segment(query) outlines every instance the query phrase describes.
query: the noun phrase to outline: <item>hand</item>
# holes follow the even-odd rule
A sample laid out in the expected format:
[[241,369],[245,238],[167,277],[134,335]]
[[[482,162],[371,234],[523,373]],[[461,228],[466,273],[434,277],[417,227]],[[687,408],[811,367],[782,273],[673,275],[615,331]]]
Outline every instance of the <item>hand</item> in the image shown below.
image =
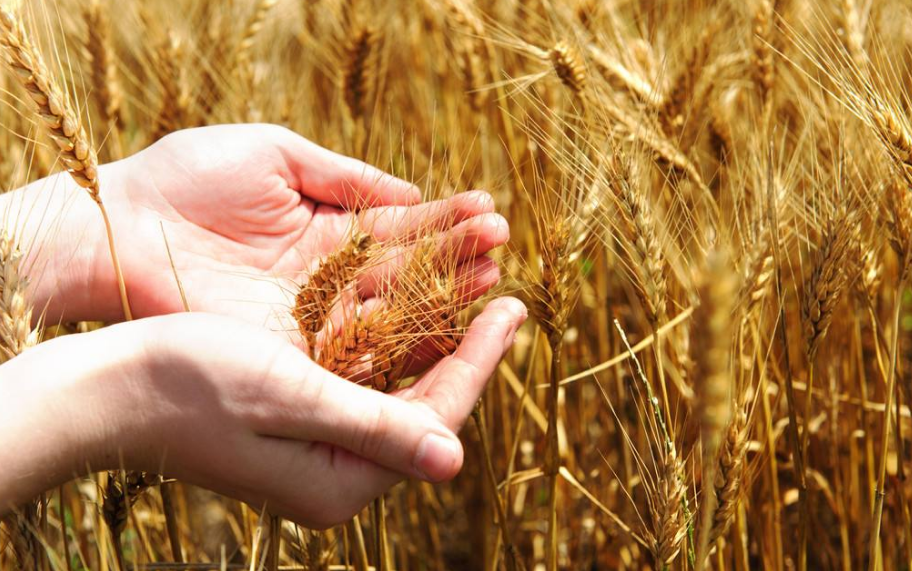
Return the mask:
[[[508,240],[507,223],[493,212],[493,202],[485,192],[466,193],[442,202],[419,205],[420,195],[415,187],[353,159],[337,155],[279,127],[267,125],[228,125],[177,132],[135,156],[101,168],[102,197],[110,214],[134,317],[141,317],[182,311],[181,302],[162,234],[162,226],[193,310],[231,315],[284,330],[296,283],[306,281],[301,273],[311,270],[318,258],[336,249],[344,240],[354,219],[379,239],[384,241],[436,221],[446,236],[443,240],[461,240],[472,245],[464,250],[463,261],[483,266],[472,268],[481,292],[499,277],[492,263],[474,259]],[[118,321],[122,316],[114,275],[99,214],[87,196],[75,188],[75,196],[53,199],[27,210],[67,211],[57,226],[50,229],[39,250],[53,259],[36,284],[35,306],[47,307],[48,319]],[[26,210],[19,207],[5,209],[14,213]],[[79,248],[73,243],[83,237]]]
[[526,315],[524,306],[514,299],[504,298],[491,302],[471,325],[456,352],[440,361],[413,386],[393,396],[375,392],[333,376],[313,363],[283,337],[228,318],[202,314],[184,314],[119,324],[89,334],[59,338],[37,346],[0,368],[0,500],[0,511],[69,479],[89,465],[92,470],[123,468],[161,472],[242,500],[309,527],[324,528],[345,521],[404,476],[436,482],[452,478],[462,466],[463,452],[455,433],[462,426]]

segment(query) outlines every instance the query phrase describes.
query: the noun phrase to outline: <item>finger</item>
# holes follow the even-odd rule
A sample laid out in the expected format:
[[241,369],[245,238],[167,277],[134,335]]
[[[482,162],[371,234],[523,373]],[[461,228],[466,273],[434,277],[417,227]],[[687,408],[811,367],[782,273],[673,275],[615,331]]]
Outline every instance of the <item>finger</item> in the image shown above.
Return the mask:
[[[486,257],[469,261],[457,270],[454,309],[454,313],[460,311],[482,296],[498,283],[500,276],[500,269],[496,262]],[[410,356],[404,365],[404,376],[408,377],[419,373],[433,364],[452,351],[454,340],[460,337],[460,331],[437,331],[438,334],[420,341],[410,350]]]
[[429,408],[362,387],[331,374],[301,355],[286,364],[276,365],[268,409],[256,416],[254,430],[263,435],[297,440],[322,442],[340,447],[386,468],[408,476],[435,482],[452,478],[461,466],[463,451],[458,439]]
[[[454,278],[454,289],[452,313],[456,314],[486,293],[500,281],[500,269],[496,262],[486,256],[469,261],[457,268]],[[452,351],[456,340],[460,335],[460,331],[454,329],[432,331],[406,349],[409,355],[403,364],[401,378],[405,378],[419,373]],[[350,297],[335,307],[328,319],[330,325],[318,337],[318,343],[322,344],[327,342],[327,336],[344,330],[344,323],[357,315],[369,321],[371,316],[388,308],[388,301],[380,297],[366,298],[359,306],[357,301]],[[370,382],[371,363],[366,359],[347,380],[365,385]]]
[[290,131],[285,131],[280,146],[289,169],[289,185],[306,196],[319,202],[349,209],[357,209],[375,206],[406,206],[419,203],[422,196],[418,188],[410,183],[386,173],[361,161],[332,152]]
[[[492,213],[486,213],[461,222],[436,237],[436,261],[443,266],[462,263],[474,258],[482,256],[494,249],[505,244],[509,239],[509,225],[502,216]],[[410,262],[410,254],[415,251],[415,246],[393,246],[359,276],[358,283],[358,291],[364,298],[379,295],[388,288],[395,285],[403,268],[407,268]]]
[[[244,459],[251,473],[244,478],[255,483],[252,490],[229,489],[227,495],[238,497],[259,511],[264,507],[271,513],[312,529],[325,529],[348,521],[366,505],[403,479],[403,475],[357,456],[343,449],[331,445],[268,437],[260,437],[245,450]],[[302,488],[302,481],[308,484]]]
[[494,211],[494,200],[486,191],[471,191],[456,195],[447,199],[430,202],[410,207],[380,207],[361,212],[359,226],[380,241],[385,241],[395,238],[403,240],[416,236],[444,230],[458,223],[476,216]]
[[500,298],[488,304],[481,314],[471,324],[455,353],[439,362],[416,384],[400,393],[401,398],[424,403],[437,413],[451,430],[458,430],[468,417],[503,356],[513,343],[516,331],[526,319],[527,311],[524,305],[516,298]]

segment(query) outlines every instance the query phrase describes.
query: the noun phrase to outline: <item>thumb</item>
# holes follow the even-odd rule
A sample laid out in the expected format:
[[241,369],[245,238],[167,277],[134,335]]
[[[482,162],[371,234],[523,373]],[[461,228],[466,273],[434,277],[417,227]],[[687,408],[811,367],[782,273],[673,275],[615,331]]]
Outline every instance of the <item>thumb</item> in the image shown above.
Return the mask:
[[463,448],[458,438],[428,406],[413,403],[357,385],[334,375],[304,357],[296,366],[296,382],[285,383],[279,413],[270,415],[264,435],[331,444],[403,475],[433,482],[445,481],[455,476],[463,464]]

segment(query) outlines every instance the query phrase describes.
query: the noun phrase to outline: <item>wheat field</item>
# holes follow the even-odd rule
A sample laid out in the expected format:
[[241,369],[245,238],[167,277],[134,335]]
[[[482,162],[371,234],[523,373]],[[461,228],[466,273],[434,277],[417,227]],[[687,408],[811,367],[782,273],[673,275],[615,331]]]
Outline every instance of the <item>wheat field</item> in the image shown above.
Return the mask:
[[[130,156],[177,130],[226,123],[273,123],[415,183],[428,199],[486,188],[511,226],[510,243],[494,253],[504,276],[492,293],[520,296],[531,313],[462,434],[466,466],[452,483],[400,483],[346,526],[312,531],[237,501],[159,475],[120,471],[85,475],[6,516],[0,529],[0,568],[29,570],[336,570],[845,569],[912,569],[912,320],[912,5],[902,0],[219,0],[6,0],[0,21],[0,186],[10,191],[59,171],[69,171],[108,217],[95,175],[98,165]],[[430,264],[430,247],[414,251],[381,319],[355,319],[311,357],[333,373],[386,392],[410,382],[405,361],[424,344],[451,353],[479,304],[461,303],[456,263]],[[308,276],[298,276],[284,311],[299,323],[287,332],[312,346],[342,292],[388,250],[365,233],[357,232]],[[20,248],[8,231],[0,242],[0,343],[4,362],[46,339],[103,327],[104,323],[43,323],[30,303]]]

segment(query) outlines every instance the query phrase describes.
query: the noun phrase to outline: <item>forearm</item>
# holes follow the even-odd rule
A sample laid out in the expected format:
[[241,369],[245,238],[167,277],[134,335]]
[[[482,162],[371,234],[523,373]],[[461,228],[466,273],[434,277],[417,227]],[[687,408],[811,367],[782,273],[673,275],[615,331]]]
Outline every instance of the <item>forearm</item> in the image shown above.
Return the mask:
[[[36,319],[44,311],[46,324],[68,321],[116,319],[117,311],[116,300],[117,293],[110,262],[103,258],[106,254],[103,223],[99,210],[83,188],[78,187],[67,173],[58,173],[23,188],[0,196],[3,229],[15,239],[25,257],[21,270],[29,280],[29,298],[35,308]],[[103,178],[110,173],[110,166],[104,166],[99,174]]]
[[59,338],[39,345],[0,367],[0,506],[0,514],[75,477],[93,471],[119,466],[119,451],[133,449],[142,418],[131,404],[131,395],[142,385],[141,346],[127,336],[100,331],[91,334]]

